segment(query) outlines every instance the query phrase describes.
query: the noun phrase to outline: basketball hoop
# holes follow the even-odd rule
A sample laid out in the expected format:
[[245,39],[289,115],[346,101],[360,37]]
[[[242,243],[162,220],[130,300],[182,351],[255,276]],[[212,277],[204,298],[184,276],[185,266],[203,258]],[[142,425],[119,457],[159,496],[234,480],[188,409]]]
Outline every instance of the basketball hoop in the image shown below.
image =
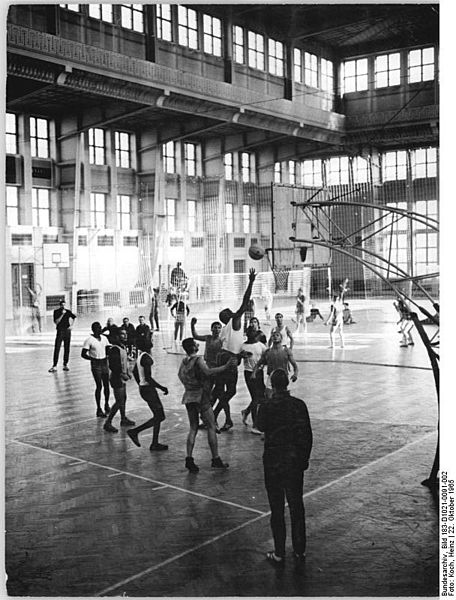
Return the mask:
[[61,262],[62,262],[62,257],[61,253],[57,252],[53,252],[51,256],[51,261],[54,267],[59,267]]
[[275,292],[282,291],[286,291],[288,288],[288,282],[290,270],[290,266],[275,266],[272,270],[274,276],[275,288]]

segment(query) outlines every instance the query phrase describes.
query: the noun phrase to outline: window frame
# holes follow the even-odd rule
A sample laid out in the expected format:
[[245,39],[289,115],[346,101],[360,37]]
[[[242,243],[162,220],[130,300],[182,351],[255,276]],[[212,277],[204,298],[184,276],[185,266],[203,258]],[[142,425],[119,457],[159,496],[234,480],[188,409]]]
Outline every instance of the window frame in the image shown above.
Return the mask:
[[303,83],[303,74],[302,67],[303,63],[302,50],[299,48],[293,48],[293,78],[296,83]]
[[176,174],[176,144],[174,141],[170,141],[162,144],[162,149],[163,169],[165,174]]
[[18,154],[18,138],[17,115],[14,113],[8,113],[7,111],[5,119],[5,152],[8,154]]
[[[106,131],[101,128],[89,128],[88,132],[89,152],[89,163],[92,165],[106,165]],[[102,135],[102,144],[100,139]]]
[[193,9],[178,4],[177,11],[178,16],[177,20],[178,38],[178,45],[195,50],[199,50],[199,40],[198,13]]
[[122,28],[137,32],[138,33],[144,33],[144,12],[142,4],[120,4],[120,23]]
[[[112,4],[108,4],[104,3],[100,4],[96,4],[88,3],[88,13],[89,17],[109,23],[113,24],[113,15]],[[99,14],[92,14],[96,12]]]
[[[115,159],[117,168],[124,168],[128,169],[131,168],[132,153],[131,142],[131,135],[129,132],[121,131],[115,131]],[[127,138],[127,143],[126,148],[123,142]]]
[[171,233],[176,231],[176,198],[166,198],[166,223],[167,231]]
[[[407,55],[407,80],[409,84],[419,83],[427,81],[431,81],[435,80],[436,66],[436,55],[435,48],[432,46],[430,47],[410,49]],[[424,53],[432,53],[432,61],[427,63],[424,59]],[[419,52],[419,61],[415,64],[411,64],[412,56],[416,56]],[[412,73],[416,72],[420,76],[412,79]],[[431,70],[431,76],[425,76],[425,71]]]
[[253,154],[246,152],[240,152],[241,162],[241,179],[243,183],[254,183],[253,174]]
[[[343,95],[350,93],[355,93],[368,90],[369,88],[368,78],[369,72],[368,58],[366,57],[357,59],[349,60],[343,62],[341,72],[342,78],[341,87],[343,91]],[[350,86],[348,90],[347,80],[354,82],[354,87]],[[347,68],[350,67],[350,72],[352,69],[353,64],[353,73],[347,74]],[[365,65],[365,71],[360,67]]]
[[323,187],[323,161],[320,159],[307,159],[302,161],[301,162],[301,185],[305,186],[314,187]]
[[249,30],[247,33],[247,63],[249,67],[261,71],[265,71],[265,39],[263,35]]
[[90,227],[98,230],[101,229],[106,229],[106,194],[98,192],[90,192],[89,204],[90,222]]
[[226,202],[225,205],[225,229],[226,233],[234,233],[234,204],[231,202]]
[[245,204],[245,202],[242,206],[242,227],[243,233],[247,234],[251,233],[251,208],[250,204]]
[[[185,172],[186,176],[192,177],[196,177],[198,172],[198,168],[197,159],[198,157],[197,144],[190,142],[184,142],[184,160]],[[190,155],[193,153],[193,156]]]
[[[222,21],[218,18],[204,13],[202,16],[203,28],[202,26],[203,38],[203,52],[214,56],[221,57],[222,55]],[[214,27],[218,22],[218,34],[214,31]]]
[[316,89],[318,89],[318,56],[312,53],[305,51],[304,54],[304,84],[309,87]]
[[156,5],[156,23],[157,37],[162,40],[170,42],[173,42],[173,18],[171,6],[170,4],[164,4],[160,3]]
[[268,72],[273,75],[279,77],[284,77],[284,46],[283,42],[269,38],[268,41]]
[[32,225],[35,227],[50,227],[51,220],[50,217],[50,190],[47,188],[34,187],[32,189]]
[[[381,158],[381,162],[382,170],[381,168],[382,180],[383,182],[405,180],[407,177],[407,151],[403,150],[395,150],[382,153]],[[390,160],[394,157],[394,161]],[[403,160],[397,160],[403,158]]]
[[[245,35],[244,28],[238,25],[233,25],[232,33],[233,39],[233,58],[235,63],[240,64],[246,64]],[[240,60],[241,56],[243,58]]]
[[[412,179],[431,178],[437,177],[437,147],[429,147],[417,148],[411,151]],[[418,154],[421,154],[424,153],[424,160],[417,160]],[[419,168],[420,164],[424,166],[420,170]],[[418,172],[423,170],[424,174]]]
[[132,229],[132,196],[125,194],[117,194],[116,202],[117,222],[117,229],[124,231],[128,231]]
[[[40,117],[30,116],[29,122],[30,126],[30,146],[32,158],[50,158],[50,125],[49,120]],[[45,135],[43,135],[42,127],[46,127]]]
[[[374,85],[375,89],[382,89],[400,85],[401,79],[401,57],[399,52],[392,52],[375,56],[374,65]],[[380,69],[379,61],[385,60],[386,64],[384,68]],[[379,82],[379,78],[381,74],[386,78],[385,82],[381,84]],[[395,66],[391,64],[392,60],[397,60],[398,64]]]
[[[234,154],[231,152],[229,152],[224,154],[224,170],[225,180],[230,181],[234,181]],[[230,159],[227,158],[230,157]]]
[[5,204],[5,211],[6,225],[11,226],[15,226],[19,225],[19,191],[16,186],[6,185]]

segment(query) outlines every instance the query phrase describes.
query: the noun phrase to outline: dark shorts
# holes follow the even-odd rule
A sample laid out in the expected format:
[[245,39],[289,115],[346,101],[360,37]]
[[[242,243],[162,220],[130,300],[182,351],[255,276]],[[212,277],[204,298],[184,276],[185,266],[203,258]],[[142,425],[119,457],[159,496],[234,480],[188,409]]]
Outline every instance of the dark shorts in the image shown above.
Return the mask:
[[102,359],[98,360],[92,360],[91,363],[91,370],[94,376],[99,375],[97,376],[109,375],[109,369],[107,359]]
[[162,403],[155,388],[151,386],[139,386],[140,396],[141,394],[142,399],[146,402],[153,413],[155,418],[161,421],[165,420],[165,415]]

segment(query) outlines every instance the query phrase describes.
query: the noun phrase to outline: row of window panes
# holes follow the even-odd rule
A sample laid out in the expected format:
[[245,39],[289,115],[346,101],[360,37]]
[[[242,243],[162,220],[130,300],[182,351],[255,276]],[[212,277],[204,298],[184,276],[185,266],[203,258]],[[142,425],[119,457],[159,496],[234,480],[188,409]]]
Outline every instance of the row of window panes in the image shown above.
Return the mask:
[[[43,188],[32,188],[32,226],[50,227],[50,190]],[[99,193],[90,193],[90,226],[104,229],[106,225],[106,195]],[[19,199],[18,188],[14,186],[6,186],[6,223],[10,226],[19,225]],[[126,195],[117,195],[117,229],[130,230],[132,222],[131,216],[132,212],[132,201],[130,196]]]
[[[323,186],[323,166],[325,165],[327,185],[349,184],[349,159],[346,155],[341,157],[333,157],[324,161],[320,159],[314,160],[306,160],[301,162],[301,185],[314,186]],[[412,150],[410,154],[411,160],[411,173],[413,179],[437,177],[437,151],[434,147]],[[381,157],[382,177],[383,181],[407,179],[407,151],[384,152]],[[353,183],[367,183],[370,179],[370,166],[368,160],[358,156],[353,158],[352,162],[353,178]],[[281,183],[278,179],[280,170],[276,165],[275,170],[275,183]]]
[[[176,231],[176,199],[166,199],[166,217],[167,231],[172,232]],[[187,201],[187,231],[192,232],[196,232],[196,201],[192,200]],[[233,233],[234,229],[233,204],[231,203],[225,203],[225,233]],[[244,204],[242,207],[242,231],[245,233],[250,233],[251,227],[251,209],[250,205]]]
[[[407,55],[407,79],[408,83],[431,81],[435,78],[435,53],[433,47],[410,50]],[[376,56],[374,62],[374,73],[373,88],[381,88],[400,85],[401,79],[401,54],[397,52]],[[341,66],[341,88],[343,94],[353,92],[369,90],[369,70],[367,57],[353,60],[345,61]]]
[[[333,87],[333,63],[321,57],[318,69],[318,56],[295,47],[293,66],[294,79],[311,87],[332,91]],[[248,30],[246,36],[244,28],[236,25],[233,28],[233,55],[235,62],[260,70],[266,70],[266,51],[265,36]],[[435,75],[434,48],[411,49],[408,53],[407,78],[409,83],[433,80]],[[343,93],[368,90],[368,58],[362,58],[343,62],[341,72],[341,80]],[[177,10],[177,32],[179,44],[195,50],[199,49],[198,31],[199,27],[198,14],[194,9],[178,5]],[[375,56],[374,81],[375,88],[399,85],[401,69],[399,52]],[[216,56],[222,56],[222,22],[218,18],[202,14],[203,51]],[[271,74],[283,77],[284,73],[284,44],[278,40],[267,39],[267,69]],[[143,6],[139,4],[126,5],[121,4],[121,26],[139,32],[144,32]],[[172,14],[171,4],[156,4],[156,21],[158,38],[173,42]],[[89,16],[113,23],[112,5],[102,4],[88,4]],[[62,7],[75,11],[80,11],[80,4],[61,4]]]

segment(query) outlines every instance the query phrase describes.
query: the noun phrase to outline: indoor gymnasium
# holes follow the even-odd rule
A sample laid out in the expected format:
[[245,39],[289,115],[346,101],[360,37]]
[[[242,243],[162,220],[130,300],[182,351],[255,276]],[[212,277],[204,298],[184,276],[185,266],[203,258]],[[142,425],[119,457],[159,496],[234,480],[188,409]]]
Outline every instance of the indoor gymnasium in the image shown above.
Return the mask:
[[11,596],[250,597],[438,597],[440,588],[439,439],[440,286],[439,265],[439,6],[435,4],[35,4],[17,3],[7,10],[5,157],[6,194],[4,288],[5,344],[5,593]]

